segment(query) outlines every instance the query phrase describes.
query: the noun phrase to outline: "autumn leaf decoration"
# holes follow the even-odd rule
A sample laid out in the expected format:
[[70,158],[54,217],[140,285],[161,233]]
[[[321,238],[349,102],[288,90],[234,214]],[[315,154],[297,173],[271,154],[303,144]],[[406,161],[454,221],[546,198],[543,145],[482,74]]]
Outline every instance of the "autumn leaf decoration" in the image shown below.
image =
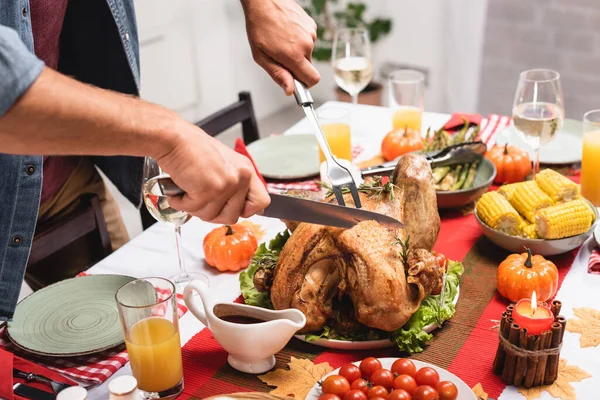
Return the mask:
[[308,394],[315,384],[319,382],[323,377],[334,369],[327,363],[314,364],[309,360],[292,357],[288,365],[290,370],[284,369],[279,369],[257,377],[267,385],[277,387],[269,393],[276,395],[290,396],[299,399],[305,399]]
[[483,389],[483,387],[481,383],[477,383],[472,389],[473,392],[478,400],[486,400],[488,399],[488,395]]
[[560,359],[559,364],[558,376],[556,381],[550,385],[536,387],[528,389],[523,388],[519,388],[518,391],[525,396],[527,400],[533,400],[541,398],[544,391],[548,392],[552,396],[558,399],[567,400],[576,400],[576,394],[574,389],[571,385],[572,382],[579,382],[587,378],[591,378],[590,374],[578,367],[573,365],[567,365],[567,361],[563,359]]
[[594,309],[592,308],[585,307],[581,308],[575,308],[574,313],[576,318],[572,318],[568,320],[566,328],[567,331],[581,334],[580,341],[580,345],[582,348],[589,347],[594,347],[600,345],[600,311]]

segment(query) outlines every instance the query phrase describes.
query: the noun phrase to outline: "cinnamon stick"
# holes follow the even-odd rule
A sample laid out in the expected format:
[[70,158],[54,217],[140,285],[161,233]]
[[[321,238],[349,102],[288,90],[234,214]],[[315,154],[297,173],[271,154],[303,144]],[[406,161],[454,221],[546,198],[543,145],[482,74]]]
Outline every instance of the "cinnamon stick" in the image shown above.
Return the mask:
[[[527,359],[527,369],[525,379],[523,385],[525,388],[529,388],[533,387],[534,378],[539,359],[537,355],[529,355]],[[540,342],[540,335],[533,335],[528,337],[528,341],[527,350],[535,351],[539,350]]]
[[[506,353],[503,346],[501,342],[498,345],[496,354],[493,365],[493,370],[496,375],[501,375],[504,364]],[[508,318],[506,311],[502,317],[500,324],[499,331],[499,335],[507,339],[508,333],[508,328],[507,330],[508,324],[507,322]]]
[[[512,384],[514,380],[516,363],[517,361],[517,356],[514,351],[507,351],[503,369],[502,374],[502,378],[504,382],[508,384]],[[517,323],[512,323],[509,330],[509,334],[508,339],[509,343],[518,346],[519,342],[520,332],[520,327]]]
[[560,342],[558,343],[562,343],[564,335],[566,328],[567,321],[566,317],[562,316],[558,316],[555,321],[556,322],[560,323],[562,327],[561,331]]
[[[521,385],[524,379],[527,366],[527,356],[518,356],[515,369],[514,381],[513,385],[517,387]],[[527,348],[527,344],[528,338],[527,334],[527,330],[528,329],[524,328],[520,330],[519,343],[519,347],[525,349]]]
[[512,312],[516,304],[515,303],[511,303],[508,307],[507,305],[506,311],[510,314],[512,314]]
[[[544,378],[544,385],[548,385],[553,383],[557,378],[558,372],[559,358],[559,354],[553,354],[548,356],[546,370]],[[554,322],[552,326],[551,333],[551,342],[549,348],[552,349],[557,348],[561,344],[562,340],[561,334],[563,329],[562,325],[558,322]]]
[[[538,356],[538,362],[533,381],[533,386],[539,386],[543,385],[544,378],[546,370],[548,355],[546,354],[542,354]],[[552,332],[548,330],[541,334],[539,350],[544,350],[548,349],[551,343],[551,338]]]
[[551,309],[556,319],[559,315],[562,307],[562,302],[557,300],[555,300],[552,302]]

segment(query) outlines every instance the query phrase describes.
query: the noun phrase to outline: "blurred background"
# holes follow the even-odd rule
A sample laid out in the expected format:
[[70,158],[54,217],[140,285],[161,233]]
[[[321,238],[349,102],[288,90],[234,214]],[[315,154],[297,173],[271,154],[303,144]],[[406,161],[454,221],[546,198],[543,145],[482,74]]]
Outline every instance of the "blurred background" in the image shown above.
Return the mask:
[[[318,103],[338,99],[339,92],[336,88],[327,50],[331,36],[329,25],[332,19],[342,25],[367,24],[373,45],[374,76],[366,101],[386,105],[385,83],[385,76],[393,69],[408,68],[421,70],[426,75],[425,111],[510,114],[519,72],[538,67],[555,69],[560,72],[564,91],[566,117],[580,119],[586,110],[598,108],[600,101],[600,2],[593,0],[371,0],[360,1],[299,0],[319,23],[319,40],[315,54],[315,63],[322,76],[322,82],[311,91]],[[238,0],[136,0],[141,52],[142,97],[176,111],[193,123],[235,101],[240,90],[251,92],[262,136],[283,131],[303,116],[292,98],[285,98],[280,89],[253,61],[246,38],[243,13]],[[121,199],[122,210],[133,237],[141,231],[137,215],[129,203]],[[229,132],[223,140],[231,145],[238,132]]]

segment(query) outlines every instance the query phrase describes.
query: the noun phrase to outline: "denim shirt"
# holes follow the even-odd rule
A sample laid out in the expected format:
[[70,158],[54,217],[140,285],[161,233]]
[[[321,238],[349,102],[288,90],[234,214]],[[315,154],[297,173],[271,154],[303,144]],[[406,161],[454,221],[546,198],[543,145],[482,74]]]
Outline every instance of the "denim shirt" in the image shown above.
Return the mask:
[[[58,70],[79,80],[104,88],[134,95],[139,94],[139,64],[138,39],[133,0],[70,0],[61,35],[61,50]],[[42,184],[42,156],[2,155],[2,142],[0,145],[0,322],[12,318],[22,283],[35,230]],[[32,84],[42,71],[44,64],[33,53],[34,46],[29,13],[29,0],[0,0],[0,119]],[[93,157],[94,161],[129,200],[139,207],[141,203],[141,181],[143,164],[142,159],[135,157],[113,156],[109,157]]]

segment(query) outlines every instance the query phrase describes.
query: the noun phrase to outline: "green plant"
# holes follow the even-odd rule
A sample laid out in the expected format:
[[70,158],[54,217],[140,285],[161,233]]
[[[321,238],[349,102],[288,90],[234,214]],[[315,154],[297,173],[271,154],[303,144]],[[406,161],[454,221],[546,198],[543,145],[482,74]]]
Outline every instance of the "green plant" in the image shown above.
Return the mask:
[[306,12],[317,22],[317,42],[313,54],[313,59],[321,61],[329,61],[331,57],[332,44],[336,28],[345,27],[350,28],[363,27],[368,30],[371,42],[374,43],[391,32],[392,24],[391,19],[377,18],[367,20],[365,16],[367,6],[361,2],[349,2],[344,5],[337,0],[303,0],[302,3]]

